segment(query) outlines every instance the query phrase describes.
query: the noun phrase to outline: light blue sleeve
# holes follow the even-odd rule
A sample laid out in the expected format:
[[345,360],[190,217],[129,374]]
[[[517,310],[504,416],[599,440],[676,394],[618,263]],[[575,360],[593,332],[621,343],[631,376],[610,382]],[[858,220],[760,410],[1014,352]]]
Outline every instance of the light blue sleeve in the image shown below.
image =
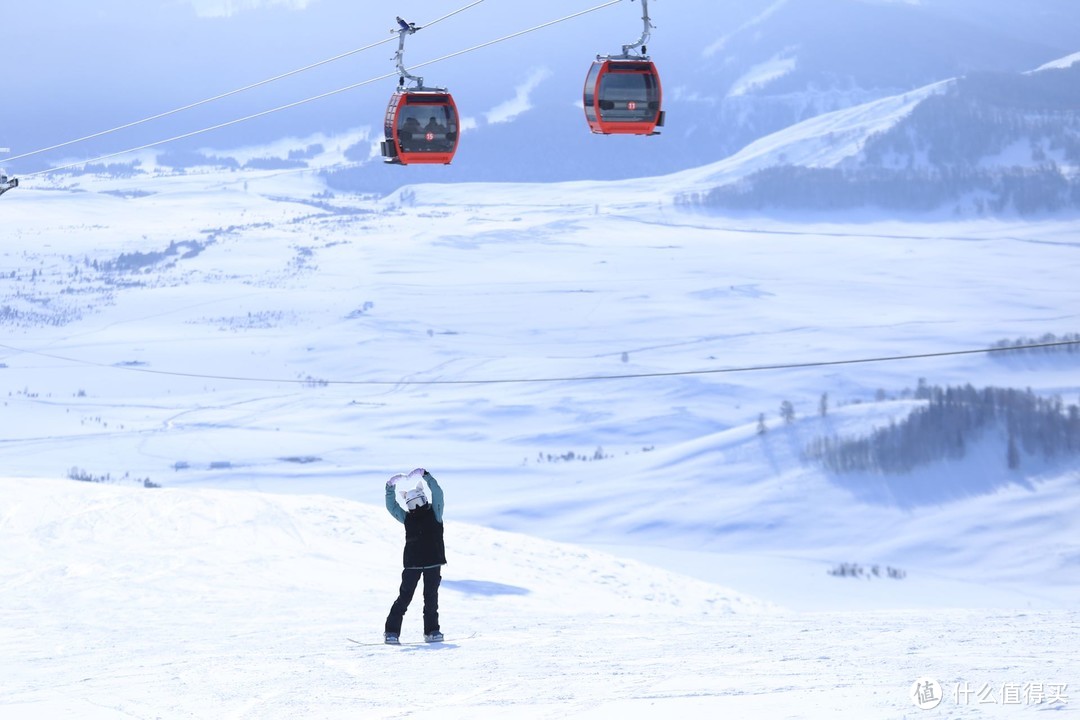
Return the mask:
[[385,499],[386,507],[390,514],[401,523],[404,523],[405,517],[405,511],[398,503],[395,496],[395,487],[388,484],[386,487]]
[[444,492],[436,479],[429,473],[425,471],[424,478],[431,490],[432,494],[431,502],[438,522],[443,523],[444,496]]

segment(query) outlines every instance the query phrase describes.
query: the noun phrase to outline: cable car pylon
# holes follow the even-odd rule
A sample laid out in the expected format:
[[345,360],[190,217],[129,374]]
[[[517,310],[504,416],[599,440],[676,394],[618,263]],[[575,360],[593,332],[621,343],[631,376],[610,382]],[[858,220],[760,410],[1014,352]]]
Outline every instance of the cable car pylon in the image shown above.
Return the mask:
[[[655,135],[660,133],[655,129],[664,125],[665,115],[661,107],[662,89],[658,71],[647,54],[647,43],[654,28],[649,15],[648,0],[640,0],[642,7],[643,33],[637,41],[622,46],[622,53],[618,55],[597,56],[587,75],[583,93],[583,104],[587,122],[593,134]],[[640,54],[633,54],[639,47]]]
[[[458,112],[452,96],[445,88],[424,86],[423,78],[410,74],[403,63],[405,39],[422,28],[404,20],[400,16],[396,18],[399,27],[391,32],[399,34],[399,44],[394,60],[399,74],[398,87],[389,101],[384,120],[384,139],[381,144],[381,152],[385,163],[402,165],[419,164],[450,164],[457,149],[460,125]],[[414,87],[406,88],[406,81],[414,83]]]

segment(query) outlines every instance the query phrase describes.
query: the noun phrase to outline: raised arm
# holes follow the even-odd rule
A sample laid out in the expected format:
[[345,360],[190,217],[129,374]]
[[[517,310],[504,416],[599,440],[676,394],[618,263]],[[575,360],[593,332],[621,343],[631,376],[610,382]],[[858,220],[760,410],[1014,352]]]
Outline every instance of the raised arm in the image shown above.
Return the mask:
[[391,515],[400,522],[404,523],[406,514],[397,501],[395,496],[396,482],[405,476],[398,474],[389,479],[386,484],[385,497],[386,508]]
[[410,472],[408,478],[410,482],[418,479],[422,477],[427,484],[431,491],[431,496],[430,500],[437,520],[441,523],[443,520],[444,496],[443,490],[436,479],[425,468],[417,468]]
[[432,491],[432,503],[436,518],[440,523],[443,521],[444,493],[437,480],[425,469],[423,477]]

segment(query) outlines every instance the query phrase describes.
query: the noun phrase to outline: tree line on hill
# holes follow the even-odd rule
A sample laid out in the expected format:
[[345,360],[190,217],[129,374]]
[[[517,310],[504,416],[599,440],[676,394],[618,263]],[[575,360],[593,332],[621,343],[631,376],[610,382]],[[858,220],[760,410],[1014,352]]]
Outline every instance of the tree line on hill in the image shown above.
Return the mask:
[[874,430],[868,437],[821,437],[812,442],[804,449],[804,459],[818,462],[829,471],[838,473],[867,472],[902,474],[938,461],[963,459],[968,449],[990,432],[998,430],[1004,442],[1003,460],[1009,469],[1018,469],[1024,456],[1048,459],[1080,455],[1080,405],[1066,405],[1060,397],[1046,398],[1035,395],[1032,391],[992,387],[977,389],[970,385],[941,387],[927,385],[921,381],[913,397],[927,401],[905,419]]
[[681,195],[677,200],[679,205],[732,210],[764,210],[772,208],[824,212],[873,207],[894,211],[923,213],[937,210],[952,201],[957,212],[969,212],[977,215],[1000,214],[1012,211],[1024,216],[1080,209],[1080,177],[1070,179],[1056,166],[955,170],[863,168],[857,169],[817,168],[783,165],[764,169],[739,182],[715,188],[707,192]]
[[997,360],[1005,360],[1017,356],[1046,356],[1063,354],[1068,355],[1080,354],[1080,333],[1066,333],[1060,336],[1053,333],[1046,333],[1037,338],[1029,338],[1003,339],[991,345],[991,349],[1004,352],[992,352],[991,357]]

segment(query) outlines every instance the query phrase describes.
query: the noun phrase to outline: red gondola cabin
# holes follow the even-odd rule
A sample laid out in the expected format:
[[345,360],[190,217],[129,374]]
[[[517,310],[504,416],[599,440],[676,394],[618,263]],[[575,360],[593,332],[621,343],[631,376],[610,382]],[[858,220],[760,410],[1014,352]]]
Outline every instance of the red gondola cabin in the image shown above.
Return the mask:
[[653,63],[647,60],[606,58],[593,63],[585,81],[583,101],[587,121],[593,133],[647,135],[659,134],[656,129],[663,126],[664,114],[661,108],[661,85],[658,73]]
[[417,164],[450,164],[456,151],[459,134],[459,118],[456,106],[451,95],[443,90],[399,90],[391,97],[385,116],[384,129],[385,139],[382,143],[382,153],[385,162],[404,165]]

